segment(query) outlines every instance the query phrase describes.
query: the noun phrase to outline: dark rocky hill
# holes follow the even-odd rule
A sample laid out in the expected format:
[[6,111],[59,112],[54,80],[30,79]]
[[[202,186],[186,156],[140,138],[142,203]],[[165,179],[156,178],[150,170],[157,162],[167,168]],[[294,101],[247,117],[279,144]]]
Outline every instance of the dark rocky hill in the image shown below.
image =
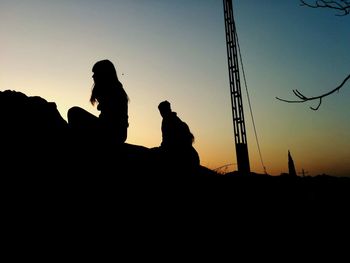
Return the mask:
[[340,178],[331,176],[301,177],[257,175],[242,176],[235,173],[220,175],[205,167],[201,166],[195,171],[187,171],[180,168],[181,164],[172,166],[166,165],[153,155],[149,148],[139,145],[124,144],[122,147],[90,145],[79,141],[71,132],[66,122],[59,113],[55,103],[47,101],[40,97],[31,97],[19,92],[7,90],[0,93],[1,152],[0,157],[3,178],[11,179],[18,178],[16,187],[23,190],[34,189],[46,192],[47,196],[55,192],[57,196],[62,196],[59,191],[63,191],[68,195],[87,195],[93,193],[98,193],[102,196],[108,193],[120,194],[124,193],[131,199],[137,196],[156,204],[165,200],[198,200],[195,202],[210,204],[218,202],[223,205],[228,200],[238,205],[243,203],[258,204],[271,204],[280,202],[285,204],[312,205],[335,204],[341,202],[349,201],[350,185],[350,178]]
[[[348,214],[350,187],[350,178],[339,178],[330,176],[300,177],[293,176],[241,175],[236,173],[220,175],[202,166],[197,171],[188,172],[177,167],[165,165],[152,155],[149,149],[143,146],[126,144],[119,148],[85,145],[72,135],[66,123],[59,114],[54,103],[50,103],[39,97],[28,97],[24,94],[12,91],[0,92],[1,149],[0,153],[1,177],[0,183],[1,195],[2,235],[6,250],[14,257],[21,255],[26,257],[45,258],[72,252],[90,257],[91,251],[98,253],[99,261],[107,249],[122,259],[158,259],[163,262],[166,257],[173,261],[175,257],[198,260],[200,256],[208,260],[210,253],[216,263],[224,251],[235,259],[240,248],[232,244],[232,240],[249,252],[243,255],[253,254],[261,258],[261,254],[254,248],[266,246],[265,254],[270,258],[278,250],[276,243],[287,251],[282,258],[287,258],[304,248],[310,251],[310,244],[319,241],[323,244],[333,244],[335,240],[345,240]],[[332,238],[324,238],[326,234],[332,234]],[[104,248],[96,252],[99,246]]]
[[187,171],[182,168],[180,163],[169,166],[164,163],[162,158],[149,148],[139,145],[125,144],[118,146],[111,144],[100,145],[94,142],[93,138],[84,138],[79,134],[75,134],[69,127],[58,111],[54,102],[49,102],[38,96],[29,96],[17,91],[6,90],[0,93],[0,135],[2,147],[1,156],[1,163],[6,173],[11,175],[15,174],[22,175],[26,174],[35,175],[67,176],[69,174],[73,176],[96,176],[107,175],[121,178],[132,177],[145,177],[151,175],[159,176],[170,171],[174,173],[188,176],[207,175],[214,175],[213,171],[202,166],[194,171]]

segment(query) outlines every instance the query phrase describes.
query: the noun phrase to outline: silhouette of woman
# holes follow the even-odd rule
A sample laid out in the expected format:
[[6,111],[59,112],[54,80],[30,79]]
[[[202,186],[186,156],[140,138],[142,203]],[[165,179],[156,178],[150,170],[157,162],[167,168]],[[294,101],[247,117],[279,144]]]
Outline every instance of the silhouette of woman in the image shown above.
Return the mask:
[[121,144],[125,142],[127,138],[128,118],[128,104],[129,98],[117,76],[116,70],[112,62],[106,59],[95,63],[92,69],[94,83],[90,99],[91,104],[93,105],[97,104],[97,109],[101,112],[98,117],[79,107],[75,106],[69,109],[68,114],[68,123],[71,128],[77,132],[78,136],[89,136],[87,137],[91,142],[91,138],[95,138],[92,143],[114,143]]

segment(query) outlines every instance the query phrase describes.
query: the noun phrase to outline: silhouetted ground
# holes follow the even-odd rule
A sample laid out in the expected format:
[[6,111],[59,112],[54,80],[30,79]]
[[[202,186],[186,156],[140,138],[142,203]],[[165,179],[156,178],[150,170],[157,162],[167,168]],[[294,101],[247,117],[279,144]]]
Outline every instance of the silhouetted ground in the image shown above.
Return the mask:
[[273,176],[257,174],[252,174],[247,176],[239,175],[233,173],[229,173],[224,176],[232,184],[237,185],[235,189],[239,194],[244,194],[244,192],[249,196],[248,192],[255,198],[266,201],[277,201],[279,200],[302,205],[302,204],[321,205],[329,202],[329,204],[339,202],[350,201],[350,177],[338,177],[326,175],[310,176],[301,177],[297,176],[279,175],[281,176]]
[[12,91],[0,92],[1,147],[0,158],[3,178],[10,182],[5,185],[8,200],[17,201],[21,204],[31,203],[52,206],[58,205],[70,209],[86,209],[88,205],[99,205],[95,208],[121,207],[127,210],[135,208],[153,211],[170,207],[182,208],[190,214],[197,209],[219,213],[234,210],[240,207],[259,208],[269,206],[280,208],[290,207],[309,209],[349,204],[350,178],[340,178],[329,176],[303,177],[257,175],[242,176],[235,173],[220,175],[202,165],[195,171],[184,170],[180,163],[166,164],[154,157],[148,148],[138,145],[125,144],[117,148],[112,145],[102,147],[88,141],[79,141],[71,132],[58,112],[54,103],[50,103],[39,97],[28,97],[24,94]]
[[[196,171],[187,171],[179,164],[168,165],[153,156],[149,148],[138,145],[125,144],[121,147],[103,147],[72,135],[65,122],[59,114],[54,103],[49,103],[39,97],[29,97],[18,92],[6,91],[0,93],[0,128],[1,149],[0,154],[1,176],[1,211],[3,250],[10,253],[11,259],[23,254],[26,259],[56,257],[73,258],[72,251],[80,259],[85,256],[91,260],[91,254],[95,252],[95,258],[100,262],[107,250],[121,259],[131,261],[147,260],[163,262],[170,261],[198,261],[202,257],[205,261],[224,262],[223,254],[234,260],[240,250],[232,241],[250,252],[243,255],[246,260],[253,254],[263,259],[258,249],[265,245],[269,261],[276,250],[276,244],[288,251],[279,260],[287,258],[304,248],[303,255],[296,260],[303,259],[311,244],[318,240],[329,249],[328,243],[349,238],[343,233],[349,222],[343,223],[348,218],[350,178],[338,178],[329,176],[301,177],[256,175],[244,176],[235,173],[222,175],[202,166]],[[333,234],[331,239],[325,240],[324,235]]]

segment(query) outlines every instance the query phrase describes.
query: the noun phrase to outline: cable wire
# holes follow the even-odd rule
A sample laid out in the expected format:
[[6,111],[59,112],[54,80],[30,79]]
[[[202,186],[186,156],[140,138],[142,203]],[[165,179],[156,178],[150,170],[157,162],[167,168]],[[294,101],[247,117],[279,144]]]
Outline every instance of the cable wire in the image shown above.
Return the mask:
[[244,69],[243,64],[241,52],[239,43],[238,39],[238,35],[236,31],[235,30],[235,35],[236,35],[238,51],[241,65],[244,82],[247,95],[248,105],[249,103],[249,108],[253,126],[255,137],[259,154],[261,163],[265,174],[267,174],[266,168],[264,164],[262,156],[259,142],[257,134],[256,127],[255,123],[252,109],[250,99],[249,93],[248,91],[246,78]]

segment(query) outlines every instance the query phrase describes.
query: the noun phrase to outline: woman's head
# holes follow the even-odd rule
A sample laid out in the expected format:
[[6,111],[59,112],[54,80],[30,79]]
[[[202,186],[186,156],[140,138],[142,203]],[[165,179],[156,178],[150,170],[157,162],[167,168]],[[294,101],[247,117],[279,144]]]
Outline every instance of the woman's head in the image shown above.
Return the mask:
[[92,68],[94,84],[90,100],[91,103],[94,104],[99,101],[101,97],[106,96],[110,96],[116,93],[116,91],[121,89],[125,94],[127,96],[123,88],[123,86],[118,79],[116,70],[112,62],[107,59],[97,61]]
[[93,74],[93,78],[95,82],[105,81],[110,80],[108,81],[118,80],[117,73],[115,68],[113,64],[110,60],[104,59],[106,60],[102,60],[95,63],[92,69]]

